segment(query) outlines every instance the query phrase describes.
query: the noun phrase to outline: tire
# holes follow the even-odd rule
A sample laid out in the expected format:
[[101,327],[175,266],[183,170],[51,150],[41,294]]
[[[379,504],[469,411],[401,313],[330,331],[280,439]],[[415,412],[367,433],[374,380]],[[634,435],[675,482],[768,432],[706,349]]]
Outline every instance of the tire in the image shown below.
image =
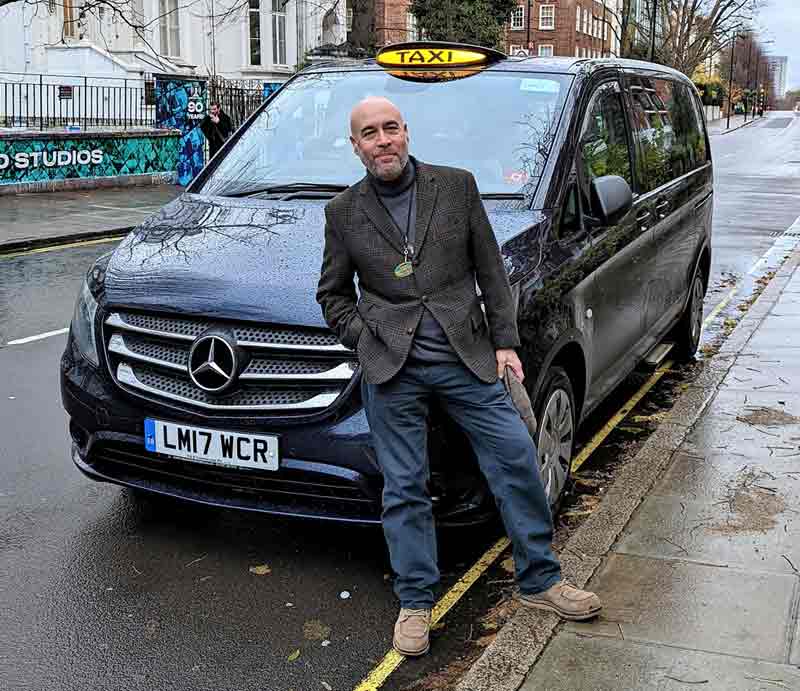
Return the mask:
[[542,481],[551,507],[554,511],[559,504],[570,477],[576,429],[576,403],[571,382],[565,370],[559,366],[552,366],[547,373],[535,408],[538,424],[536,443]]
[[673,331],[672,337],[674,341],[673,353],[676,360],[685,362],[693,359],[698,348],[702,331],[703,311],[703,305],[705,294],[705,289],[702,271],[699,267],[692,280],[690,287],[690,296],[685,309]]

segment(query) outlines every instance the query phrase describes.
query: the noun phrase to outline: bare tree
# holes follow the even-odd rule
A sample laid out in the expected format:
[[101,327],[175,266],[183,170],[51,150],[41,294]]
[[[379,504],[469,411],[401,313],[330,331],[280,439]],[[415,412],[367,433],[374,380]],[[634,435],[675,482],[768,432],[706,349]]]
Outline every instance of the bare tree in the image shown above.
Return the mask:
[[732,33],[750,24],[765,0],[640,0],[638,10],[636,0],[622,0],[621,5],[616,11],[607,7],[607,20],[621,47],[621,57],[649,59],[651,50],[654,61],[670,66],[690,76],[707,59],[720,51]]

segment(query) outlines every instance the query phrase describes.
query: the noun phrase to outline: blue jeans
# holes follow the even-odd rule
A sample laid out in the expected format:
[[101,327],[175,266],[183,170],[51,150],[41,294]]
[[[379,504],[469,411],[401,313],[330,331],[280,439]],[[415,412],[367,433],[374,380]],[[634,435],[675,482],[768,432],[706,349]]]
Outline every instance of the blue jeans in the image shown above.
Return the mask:
[[512,542],[518,584],[522,593],[532,594],[544,591],[560,580],[560,565],[551,549],[552,518],[539,473],[536,447],[501,381],[486,385],[459,362],[427,364],[409,360],[396,376],[384,384],[372,385],[362,380],[362,394],[377,456],[384,480],[382,523],[395,576],[395,592],[404,608],[431,608],[434,603],[434,588],[439,580],[436,540],[431,500],[428,493],[427,425],[426,420],[430,400],[435,397],[447,413],[466,433],[493,494],[508,535]]

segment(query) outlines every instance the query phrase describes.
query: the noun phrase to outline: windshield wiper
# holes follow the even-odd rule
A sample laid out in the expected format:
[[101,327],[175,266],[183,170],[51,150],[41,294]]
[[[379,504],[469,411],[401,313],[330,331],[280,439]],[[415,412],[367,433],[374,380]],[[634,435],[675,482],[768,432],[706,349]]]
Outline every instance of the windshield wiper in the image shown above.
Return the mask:
[[521,200],[525,199],[525,195],[522,193],[507,193],[484,193],[480,195],[482,199],[495,200]]
[[231,193],[225,196],[234,197],[242,197],[251,196],[259,194],[279,194],[283,193],[287,194],[295,192],[329,192],[334,193],[344,191],[349,186],[338,184],[295,182],[293,183],[278,184]]

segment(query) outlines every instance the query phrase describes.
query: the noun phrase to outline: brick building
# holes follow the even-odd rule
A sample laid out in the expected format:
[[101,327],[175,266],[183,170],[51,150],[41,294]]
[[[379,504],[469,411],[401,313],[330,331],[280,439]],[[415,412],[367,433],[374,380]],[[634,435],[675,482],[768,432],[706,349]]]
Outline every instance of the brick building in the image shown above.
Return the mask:
[[616,26],[616,7],[622,0],[520,0],[510,19],[506,35],[506,46],[508,54],[515,55],[527,50],[529,54],[545,57],[554,56],[599,57],[619,54]]
[[375,0],[375,30],[377,47],[381,47],[391,43],[418,40],[419,36],[416,19],[408,10],[409,0]]

